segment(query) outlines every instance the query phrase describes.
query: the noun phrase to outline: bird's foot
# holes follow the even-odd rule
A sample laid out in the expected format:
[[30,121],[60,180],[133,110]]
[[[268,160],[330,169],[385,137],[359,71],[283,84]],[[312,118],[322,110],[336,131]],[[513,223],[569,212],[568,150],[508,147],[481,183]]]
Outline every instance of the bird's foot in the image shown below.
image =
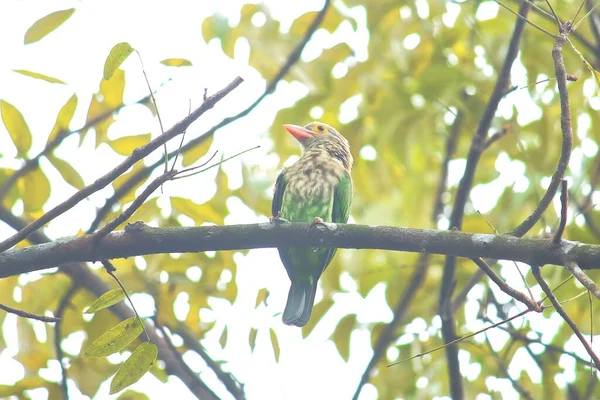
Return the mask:
[[279,211],[276,216],[270,216],[269,219],[271,223],[279,224],[282,223],[288,223],[289,221],[281,217],[282,214],[281,211]]

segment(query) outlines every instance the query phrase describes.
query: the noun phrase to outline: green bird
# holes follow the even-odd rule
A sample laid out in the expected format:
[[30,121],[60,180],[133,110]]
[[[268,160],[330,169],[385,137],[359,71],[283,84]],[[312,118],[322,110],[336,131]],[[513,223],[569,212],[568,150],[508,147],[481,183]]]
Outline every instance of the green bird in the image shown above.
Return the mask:
[[[281,172],[276,181],[272,209],[273,219],[294,222],[324,222],[347,223],[352,201],[352,180],[350,174],[353,161],[348,141],[332,127],[322,122],[312,122],[304,127],[293,125],[284,125],[285,129],[300,142],[303,152],[298,161]],[[336,251],[334,248],[308,248],[278,248],[280,257],[291,281],[291,286],[282,319],[285,325],[304,326],[310,318],[314,302],[318,279],[331,261]]]

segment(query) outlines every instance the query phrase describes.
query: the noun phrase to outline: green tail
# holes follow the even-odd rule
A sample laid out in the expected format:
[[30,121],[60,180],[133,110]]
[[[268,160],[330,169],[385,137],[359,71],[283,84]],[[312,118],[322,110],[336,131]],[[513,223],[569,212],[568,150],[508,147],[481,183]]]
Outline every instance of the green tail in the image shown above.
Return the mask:
[[298,280],[292,281],[286,306],[282,318],[285,325],[293,325],[301,327],[307,323],[311,315],[314,303],[317,286],[317,280],[309,276],[307,280]]

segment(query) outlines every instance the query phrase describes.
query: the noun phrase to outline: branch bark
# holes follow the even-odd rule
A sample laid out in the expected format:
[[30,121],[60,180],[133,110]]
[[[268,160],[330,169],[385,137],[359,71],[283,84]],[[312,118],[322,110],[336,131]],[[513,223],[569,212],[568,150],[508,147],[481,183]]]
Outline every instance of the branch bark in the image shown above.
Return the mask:
[[140,221],[126,226],[125,230],[115,231],[98,241],[93,241],[91,235],[64,238],[51,243],[13,249],[0,254],[0,278],[40,270],[74,262],[92,262],[100,260],[154,254],[177,252],[195,252],[284,247],[327,247],[361,249],[373,249],[440,254],[472,258],[476,257],[512,260],[536,265],[553,264],[562,266],[568,262],[575,262],[583,269],[600,269],[600,246],[564,240],[557,244],[550,239],[518,238],[508,235],[493,235],[440,230],[429,230],[380,226],[320,223],[276,223],[266,222],[258,224],[170,228],[156,228],[148,226]]

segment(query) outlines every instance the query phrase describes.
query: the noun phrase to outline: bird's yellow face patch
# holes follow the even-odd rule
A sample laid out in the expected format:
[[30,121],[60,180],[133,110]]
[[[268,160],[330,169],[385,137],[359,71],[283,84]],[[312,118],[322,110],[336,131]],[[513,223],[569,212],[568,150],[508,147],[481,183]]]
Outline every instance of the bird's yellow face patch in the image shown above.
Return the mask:
[[317,136],[328,132],[329,128],[326,124],[322,123],[313,123],[306,127],[308,129],[315,133]]

